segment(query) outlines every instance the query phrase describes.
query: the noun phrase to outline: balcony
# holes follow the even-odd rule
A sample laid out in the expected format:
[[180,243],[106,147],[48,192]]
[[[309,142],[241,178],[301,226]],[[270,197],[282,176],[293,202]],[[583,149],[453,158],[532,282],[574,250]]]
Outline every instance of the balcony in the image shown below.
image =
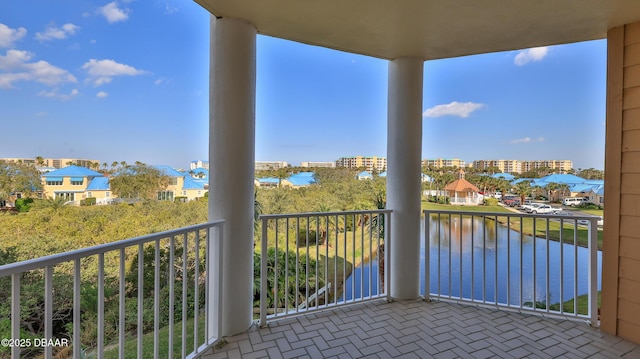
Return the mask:
[[[392,210],[371,210],[365,211],[267,215],[261,218],[261,239],[255,255],[260,275],[254,278],[255,324],[243,334],[221,338],[220,276],[223,266],[224,220],[69,252],[0,267],[0,284],[6,293],[11,288],[11,339],[22,339],[22,345],[11,345],[11,357],[68,355],[76,358],[93,353],[98,357],[158,357],[172,354],[177,357],[327,357],[331,356],[426,357],[639,357],[640,346],[597,330],[598,273],[597,224],[594,218],[474,212],[425,211],[421,248],[421,300],[395,301],[391,298],[392,240],[388,229],[393,216]],[[44,328],[40,338],[21,337],[30,304],[21,295],[27,286],[40,285]],[[59,313],[71,311],[65,334],[60,334]],[[66,345],[33,345],[36,340],[65,340]],[[70,299],[61,304],[56,292],[69,293]],[[82,289],[92,282],[95,293]],[[94,336],[85,333],[95,329]]]

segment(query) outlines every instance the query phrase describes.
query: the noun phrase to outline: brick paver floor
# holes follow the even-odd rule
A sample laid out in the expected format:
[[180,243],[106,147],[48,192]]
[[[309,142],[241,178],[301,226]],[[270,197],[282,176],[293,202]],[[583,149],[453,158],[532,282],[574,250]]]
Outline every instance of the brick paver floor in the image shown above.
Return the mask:
[[443,302],[405,301],[376,301],[270,322],[266,328],[251,327],[246,333],[226,338],[226,344],[220,348],[207,352],[202,358],[451,358],[640,358],[640,346],[617,337],[608,335],[583,323]]

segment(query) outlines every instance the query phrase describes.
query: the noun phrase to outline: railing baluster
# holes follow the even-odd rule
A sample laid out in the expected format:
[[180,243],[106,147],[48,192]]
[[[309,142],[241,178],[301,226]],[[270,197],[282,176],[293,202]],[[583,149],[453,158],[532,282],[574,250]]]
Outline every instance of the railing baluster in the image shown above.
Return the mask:
[[499,252],[498,243],[498,219],[497,214],[494,219],[495,231],[495,235],[494,242],[495,246],[494,251],[494,258],[495,262],[494,273],[494,302],[497,306],[499,304],[498,295],[498,264],[499,266],[498,257],[498,250]]
[[430,267],[431,263],[430,256],[430,222],[431,222],[429,213],[425,213],[425,221],[424,254],[425,259],[424,266],[424,289],[425,287],[424,299],[428,301],[430,300]]
[[[268,219],[264,218],[262,222],[261,252],[261,257],[260,292],[260,326],[262,327],[266,326],[267,308],[267,285],[268,277],[267,279],[268,267],[267,263],[268,255],[267,249],[268,235]],[[278,224],[278,220],[276,218],[275,223],[277,229]]]
[[80,359],[82,351],[80,337],[80,333],[81,329],[80,325],[81,311],[81,271],[80,264],[81,266],[80,258],[76,258],[74,261],[74,269],[73,284],[74,288],[73,295],[73,356],[74,359]]
[[156,359],[159,355],[159,341],[160,305],[160,244],[159,240],[155,240],[154,257],[154,330],[153,332],[154,338],[153,352]]
[[[298,300],[300,284],[299,281],[300,273],[299,275],[300,259],[299,255],[300,249],[299,241],[300,237],[300,218],[296,216],[296,230],[295,234],[296,242],[296,255],[295,270],[296,276],[295,281],[296,285],[295,290],[296,290],[296,294],[295,301],[296,299],[295,308],[296,313],[299,312],[299,305]],[[277,218],[276,221],[277,224]]]
[[[550,309],[550,236],[549,231],[550,233],[550,227],[549,218],[547,218],[546,221],[546,279],[546,290],[545,288],[546,305],[547,313]],[[563,227],[561,225],[560,230],[561,233],[563,231]]]
[[360,219],[361,224],[360,228],[361,232],[361,253],[360,268],[361,266],[360,275],[360,298],[364,298],[364,280],[365,282],[364,273],[364,255],[365,251],[364,240],[364,227],[366,219],[366,215],[365,214],[361,214],[361,221]]
[[574,296],[573,297],[574,301],[573,302],[574,304],[573,313],[576,317],[578,314],[577,308],[578,300],[578,240],[577,236],[578,234],[577,227],[576,223],[576,230],[574,231],[573,250],[574,248],[573,262],[574,266],[573,271]]
[[168,328],[168,355],[170,359],[173,355],[173,351],[175,332],[174,328],[175,322],[174,314],[175,302],[175,265],[174,267],[175,259],[175,236],[171,236],[169,239],[169,272],[168,283],[169,289]]
[[589,239],[588,248],[588,294],[589,302],[588,316],[591,326],[597,327],[598,323],[598,312],[597,266],[598,236],[597,219],[591,219],[590,222],[588,234]]
[[459,249],[458,247],[459,255],[459,298],[462,299],[463,297],[462,281],[463,275],[462,255],[463,251],[463,218],[461,213],[460,216],[460,221],[459,226],[460,224],[459,243]]
[[337,304],[338,300],[338,291],[337,293],[338,287],[338,269],[339,247],[339,218],[337,213],[335,216],[335,240],[334,247],[335,245],[334,264],[334,281],[333,286],[334,304]]
[[[273,281],[274,285],[273,294],[274,300],[273,298],[274,303],[273,304],[274,316],[278,316],[279,290],[278,292],[279,278],[279,272],[278,268],[279,262],[278,248],[279,238],[279,227],[276,220],[275,236],[274,249],[274,276]],[[268,257],[268,250],[267,252],[266,252]],[[268,276],[268,272],[264,272],[267,273]]]
[[[389,303],[391,300],[391,270],[392,272],[391,263],[391,245],[392,240],[391,235],[391,223],[392,219],[391,212],[385,212],[384,215],[385,221],[385,225],[388,229],[388,231],[385,231],[385,237],[384,241],[385,245],[385,250],[384,256],[385,268],[384,274],[385,278],[384,282],[386,287],[385,290],[386,295],[386,299]],[[389,243],[389,247],[385,244]]]
[[486,278],[487,274],[486,267],[487,260],[486,241],[486,216],[482,214],[483,232],[483,278],[482,295],[482,299],[483,303],[486,303]]
[[[325,275],[325,286],[329,285],[329,280],[328,276],[329,272],[329,261],[328,263],[329,254],[328,250],[329,246],[329,238],[330,234],[329,229],[329,225],[330,217],[327,215],[325,219],[326,225],[325,237],[324,241],[325,249],[325,263],[324,267]],[[330,292],[331,288],[330,287],[325,290],[324,299],[325,307],[329,306],[329,300]]]
[[519,287],[520,297],[519,295],[520,303],[520,308],[523,308],[524,304],[523,291],[523,265],[524,267],[523,259],[524,255],[523,254],[524,232],[523,227],[524,217],[520,216],[519,218],[520,226],[520,242],[519,247],[520,253],[520,276]]
[[[44,272],[44,283],[45,287],[44,294],[44,304],[45,302],[44,315],[45,320],[44,323],[44,336],[46,340],[52,339],[52,308],[53,292],[52,283],[53,285],[52,276],[52,266],[46,266]],[[44,351],[44,357],[50,359],[52,356],[52,350],[51,346],[45,346]]]
[[[560,314],[564,313],[564,305],[563,307],[564,299],[564,244],[563,233],[561,230],[560,233],[560,277],[559,281],[560,287]],[[574,222],[574,231],[578,230],[577,229],[577,222]],[[560,219],[560,226],[563,227],[563,219]]]
[[98,256],[98,301],[97,305],[98,309],[98,337],[97,354],[99,359],[103,358],[104,352],[104,278],[104,253],[100,253]]
[[315,299],[315,304],[316,310],[319,306],[319,289],[320,291],[319,284],[319,246],[319,242],[320,218],[319,216],[315,216],[316,227],[315,234],[316,237],[315,242],[316,255],[315,256],[316,260],[315,261]]
[[195,231],[194,248],[194,313],[193,336],[193,353],[198,353],[199,341],[198,342],[199,332],[199,279],[200,273],[199,269],[200,265],[200,230]]
[[119,327],[118,334],[118,355],[120,359],[124,359],[125,351],[125,293],[125,249],[121,248],[119,252],[119,319],[118,323]]
[[[186,350],[187,330],[187,293],[188,289],[187,284],[188,284],[187,275],[188,271],[187,267],[188,261],[188,249],[187,232],[183,236],[183,248],[182,259],[183,263],[182,270],[182,314],[181,343],[181,358],[185,358],[187,354]],[[194,298],[194,301],[197,301],[197,298]]]
[[470,243],[471,248],[470,253],[471,251],[471,290],[470,297],[472,302],[476,301],[475,294],[475,241],[475,237],[474,224],[475,216],[471,213],[471,245]]
[[437,232],[438,251],[437,254],[438,258],[437,265],[437,276],[438,280],[437,287],[437,296],[441,296],[442,293],[441,288],[441,279],[442,275],[441,266],[441,238],[442,226],[441,215],[442,214],[438,213]]
[[138,311],[137,316],[137,358],[139,359],[143,357],[143,309],[144,271],[144,245],[139,243],[138,250],[138,300],[137,307]]
[[507,214],[506,218],[507,224],[507,268],[506,273],[507,271],[507,306],[511,306],[510,293],[511,295],[511,244],[510,246],[511,238],[511,233],[510,218]]
[[289,313],[289,218],[286,218],[285,225],[286,230],[285,233],[285,289],[285,313]]
[[[22,273],[11,274],[12,285],[11,288],[11,339],[17,340],[21,338],[20,334],[21,312],[21,306],[20,287],[21,277]],[[14,345],[11,349],[11,355],[13,359],[19,358],[21,350],[20,346]]]
[[537,310],[536,305],[537,307],[537,297],[536,293],[537,281],[537,261],[536,257],[537,253],[536,252],[537,238],[536,234],[537,234],[536,226],[537,222],[536,217],[532,217],[533,225],[533,311]]
[[[355,285],[356,279],[356,272],[355,274],[356,269],[355,265],[356,261],[356,252],[355,254],[357,224],[356,220],[357,218],[355,213],[353,216],[352,241],[351,240],[352,249],[352,262],[351,267],[352,285],[352,289],[351,293],[352,297],[352,303],[356,298],[355,292],[356,293]],[[345,249],[346,251],[346,246]]]
[[452,233],[452,224],[453,220],[452,215],[453,214],[449,213],[448,220],[449,224],[448,231],[448,297],[451,298],[452,296],[452,240],[453,242]]

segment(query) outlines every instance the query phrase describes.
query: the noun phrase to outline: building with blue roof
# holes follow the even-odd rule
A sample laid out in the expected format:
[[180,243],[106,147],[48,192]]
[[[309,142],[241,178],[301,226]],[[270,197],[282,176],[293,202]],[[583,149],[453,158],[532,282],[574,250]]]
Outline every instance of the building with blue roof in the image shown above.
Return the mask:
[[254,184],[255,186],[263,188],[272,188],[279,187],[280,185],[280,179],[276,177],[267,177],[265,178],[261,178],[255,179]]
[[498,173],[491,175],[492,178],[503,179],[509,181],[513,181],[515,178],[515,176],[509,173]]
[[296,188],[305,187],[313,184],[317,182],[315,176],[315,172],[298,172],[300,173],[293,174],[287,178],[282,181],[282,185],[291,187]]
[[89,197],[95,197],[97,202],[107,202],[111,197],[111,192],[108,190],[94,191],[90,194],[100,196],[98,197],[87,195],[87,189],[95,179],[100,178],[94,185],[96,187],[104,187],[105,176],[101,173],[92,170],[88,168],[74,165],[71,165],[66,167],[45,173],[41,177],[43,185],[43,195],[47,198],[65,198],[69,203],[78,204],[82,200]]
[[356,178],[359,180],[371,180],[373,179],[373,175],[366,171],[362,171],[356,175]]
[[[109,204],[115,197],[111,190],[108,176],[84,167],[72,165],[42,175],[43,184],[45,197],[50,198],[64,197],[69,202],[73,204],[79,204],[81,200],[88,198],[96,198],[96,204]],[[204,196],[208,182],[208,171],[203,169],[197,173],[207,173],[201,178],[193,178],[189,174],[180,172],[169,166],[160,165],[152,167],[160,170],[162,174],[170,177],[170,182],[166,189],[158,193],[158,200],[173,200],[178,197],[182,197],[188,201]]]

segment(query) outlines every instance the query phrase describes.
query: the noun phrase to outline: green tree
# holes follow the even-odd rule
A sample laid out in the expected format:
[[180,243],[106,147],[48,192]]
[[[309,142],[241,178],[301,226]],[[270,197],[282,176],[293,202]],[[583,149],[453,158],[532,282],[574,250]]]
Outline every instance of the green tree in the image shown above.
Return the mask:
[[157,168],[143,164],[128,165],[125,163],[118,173],[110,179],[111,190],[120,198],[131,198],[151,200],[157,198],[157,193],[165,189],[170,184],[170,178]]
[[23,197],[32,197],[32,195],[38,191],[42,190],[41,174],[34,165],[30,164],[0,161],[0,200],[4,200],[8,199],[10,195],[17,193],[21,193]]
[[532,191],[532,189],[530,181],[522,181],[517,183],[514,187],[515,190],[518,195],[520,195],[521,203],[523,205],[527,196],[531,195]]

